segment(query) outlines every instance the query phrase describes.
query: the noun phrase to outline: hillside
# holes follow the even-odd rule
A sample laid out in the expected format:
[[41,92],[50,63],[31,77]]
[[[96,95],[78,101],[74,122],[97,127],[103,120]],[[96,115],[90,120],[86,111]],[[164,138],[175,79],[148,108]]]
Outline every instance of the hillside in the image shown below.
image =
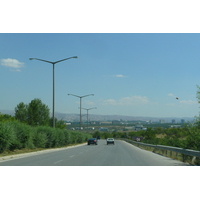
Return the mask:
[[[173,118],[176,122],[180,122],[182,118],[183,119],[186,121],[184,122],[193,121],[194,119],[195,118],[187,117],[180,118],[176,117],[168,117],[166,118],[162,117],[158,118],[154,117],[138,116],[133,116],[115,115],[101,115],[89,114],[89,121],[110,121],[114,120],[131,121],[145,121],[158,122],[159,120],[163,120],[166,122],[171,122]],[[70,114],[62,113],[55,112],[55,117],[59,120],[72,121],[70,122],[76,121],[80,121],[80,115],[71,113]],[[4,114],[14,115],[14,111],[6,110],[0,110],[1,113]],[[84,113],[82,116],[82,120],[85,121],[87,120],[87,117]]]

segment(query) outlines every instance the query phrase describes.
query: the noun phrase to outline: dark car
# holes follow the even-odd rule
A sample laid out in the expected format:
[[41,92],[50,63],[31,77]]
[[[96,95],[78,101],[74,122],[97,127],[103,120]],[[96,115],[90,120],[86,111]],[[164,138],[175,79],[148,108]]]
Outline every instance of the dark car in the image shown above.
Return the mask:
[[98,143],[96,138],[91,138],[89,139],[88,140],[88,145],[93,144],[97,145]]
[[100,136],[97,136],[97,139],[100,140]]

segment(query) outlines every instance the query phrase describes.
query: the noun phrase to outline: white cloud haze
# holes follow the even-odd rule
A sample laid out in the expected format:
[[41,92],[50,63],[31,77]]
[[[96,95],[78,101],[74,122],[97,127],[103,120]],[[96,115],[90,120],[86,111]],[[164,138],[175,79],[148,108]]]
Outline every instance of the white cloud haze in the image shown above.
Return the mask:
[[119,74],[121,75],[113,75],[114,77],[121,78],[128,77],[123,75]]
[[9,70],[14,71],[21,71],[20,68],[24,66],[24,63],[20,62],[19,61],[15,59],[8,58],[6,59],[1,59],[0,61],[1,65],[7,67],[12,68]]
[[123,106],[132,105],[145,104],[149,103],[149,102],[148,98],[144,96],[145,97],[139,96],[133,96],[131,97],[125,97],[118,100],[111,99],[105,100],[103,101],[103,105],[121,105]]
[[183,104],[189,105],[198,104],[198,102],[197,101],[189,100],[181,100],[180,103]]

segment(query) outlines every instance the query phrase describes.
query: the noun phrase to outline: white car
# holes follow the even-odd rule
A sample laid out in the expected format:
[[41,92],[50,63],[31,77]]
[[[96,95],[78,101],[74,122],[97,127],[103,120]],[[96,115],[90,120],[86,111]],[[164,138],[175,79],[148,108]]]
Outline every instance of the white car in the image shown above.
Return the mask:
[[109,144],[113,144],[114,146],[115,143],[114,138],[107,138],[107,146]]

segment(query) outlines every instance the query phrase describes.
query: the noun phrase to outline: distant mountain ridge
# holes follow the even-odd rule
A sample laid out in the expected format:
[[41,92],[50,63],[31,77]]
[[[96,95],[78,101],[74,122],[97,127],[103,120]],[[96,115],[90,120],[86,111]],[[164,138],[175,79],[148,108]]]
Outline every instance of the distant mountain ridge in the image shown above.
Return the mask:
[[[137,116],[133,116],[115,115],[100,115],[90,114],[88,115],[89,121],[110,121],[114,120],[131,121],[147,121],[158,122],[159,120],[163,120],[166,122],[171,122],[173,118],[175,121],[176,122],[180,122],[182,118],[183,120],[184,118],[185,122],[192,121],[194,120],[194,117],[172,117],[153,117]],[[55,112],[55,117],[59,120],[63,120],[71,122],[78,121],[76,122],[80,121],[80,115],[78,114],[70,113],[70,114]],[[8,110],[0,110],[1,113],[4,114],[8,114],[14,116],[14,111]],[[82,120],[85,121],[87,120],[87,117],[84,113],[82,116]]]
[[[101,115],[89,114],[88,119],[89,117],[89,121],[110,121],[114,120],[131,121],[147,121],[158,122],[159,120],[163,120],[166,122],[171,122],[173,118],[175,121],[176,122],[180,122],[182,118],[183,120],[184,118],[185,122],[189,121],[193,121],[194,119],[195,118],[187,117],[181,117],[183,118],[177,117],[155,117],[137,116],[133,116],[115,115]],[[78,114],[69,114],[59,113],[55,113],[55,117],[58,119],[62,119],[68,121],[80,121],[80,115]],[[85,121],[87,120],[87,116],[86,115],[82,115],[82,120]]]

